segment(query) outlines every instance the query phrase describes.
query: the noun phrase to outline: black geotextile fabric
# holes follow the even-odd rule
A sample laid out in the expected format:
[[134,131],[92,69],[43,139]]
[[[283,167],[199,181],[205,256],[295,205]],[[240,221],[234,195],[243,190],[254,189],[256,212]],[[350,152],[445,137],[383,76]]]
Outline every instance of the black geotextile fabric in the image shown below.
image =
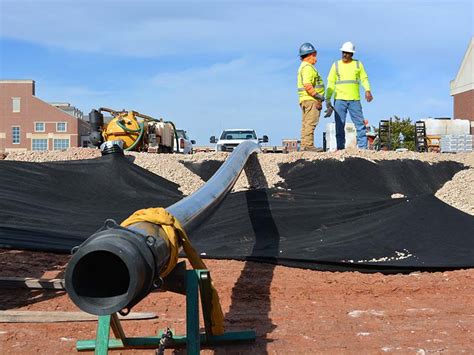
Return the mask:
[[[474,267],[474,217],[449,206],[435,197],[434,193],[457,172],[464,168],[461,164],[453,162],[442,162],[434,165],[414,160],[371,161],[353,158],[342,162],[337,160],[301,161],[280,165],[280,176],[285,180],[276,189],[263,189],[234,193],[228,196],[210,219],[192,234],[193,245],[202,253],[211,258],[227,258],[263,261],[291,266],[323,270],[350,270],[390,272],[406,272],[414,270],[442,270]],[[199,163],[190,169],[198,173],[200,168],[204,170],[202,176],[209,176],[210,163]],[[407,197],[393,199],[391,194],[402,194]]]
[[[210,218],[189,235],[194,245],[206,258],[250,260],[321,270],[350,270],[390,272],[406,272],[416,270],[444,270],[474,266],[474,217],[448,206],[434,196],[435,192],[457,172],[465,168],[460,163],[444,162],[433,165],[413,160],[373,162],[354,158],[342,162],[337,160],[301,161],[280,165],[280,175],[284,181],[277,188],[253,190],[229,194]],[[109,155],[98,159],[78,161],[39,163],[0,161],[0,247],[66,252],[96,231],[108,217],[119,222],[139,208],[168,206],[182,198],[178,186],[135,165],[125,156]],[[221,164],[215,160],[198,164],[184,163],[206,181]],[[407,198],[391,199],[393,193],[403,194]],[[259,164],[249,164],[245,169],[259,169]],[[264,176],[253,171],[246,176]]]
[[109,218],[115,219],[119,223],[138,209],[152,207],[166,207],[178,201],[183,197],[177,185],[133,164],[130,157],[114,154],[89,160],[36,163],[0,160],[0,247],[61,252],[69,252],[71,248],[79,244],[101,227],[105,220]]

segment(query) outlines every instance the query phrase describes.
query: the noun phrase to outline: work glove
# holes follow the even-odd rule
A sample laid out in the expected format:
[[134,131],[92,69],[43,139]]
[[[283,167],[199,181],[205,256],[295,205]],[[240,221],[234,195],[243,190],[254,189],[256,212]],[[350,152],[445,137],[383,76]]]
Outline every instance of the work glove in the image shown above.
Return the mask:
[[315,94],[313,97],[316,99],[321,101],[322,103],[325,99],[324,96],[320,94]]
[[332,114],[334,110],[334,109],[329,99],[328,101],[327,99],[326,104],[326,108],[324,118],[330,117]]

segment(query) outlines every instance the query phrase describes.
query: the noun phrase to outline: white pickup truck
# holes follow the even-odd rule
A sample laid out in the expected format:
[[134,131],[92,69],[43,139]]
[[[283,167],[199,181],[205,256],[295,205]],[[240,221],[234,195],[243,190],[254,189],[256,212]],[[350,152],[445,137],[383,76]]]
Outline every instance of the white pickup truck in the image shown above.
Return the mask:
[[258,144],[268,142],[268,136],[265,135],[261,138],[258,139],[254,129],[225,129],[221,134],[219,140],[214,136],[210,137],[210,143],[216,144],[215,149],[217,151],[221,151],[232,152],[235,147],[242,142],[248,140],[252,141]]
[[187,131],[180,129],[176,129],[176,133],[178,137],[178,146],[174,146],[174,150],[176,153],[191,154],[192,154],[193,150],[193,145],[197,143],[196,142],[195,140],[190,140],[187,135]]

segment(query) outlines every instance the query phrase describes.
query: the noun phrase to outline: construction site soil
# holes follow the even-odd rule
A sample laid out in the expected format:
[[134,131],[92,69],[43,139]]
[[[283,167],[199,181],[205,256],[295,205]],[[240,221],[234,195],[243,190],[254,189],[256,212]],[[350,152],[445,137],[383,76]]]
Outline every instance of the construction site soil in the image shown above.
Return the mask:
[[[220,296],[226,320],[226,330],[254,329],[258,335],[255,343],[223,346],[204,350],[202,354],[260,354],[375,353],[474,353],[474,269],[429,273],[416,272],[406,275],[363,274],[358,272],[324,272],[249,262],[218,260],[205,260]],[[469,167],[457,173],[435,193],[438,198],[464,212],[474,216],[474,154],[458,154],[454,155],[359,151],[342,151],[333,153],[259,154],[258,159],[265,178],[249,178],[243,173],[235,187],[235,191],[258,187],[272,187],[280,181],[278,164],[300,160],[335,159],[342,161],[351,157],[359,157],[373,161],[384,160],[411,159],[435,163],[441,161],[456,161]],[[75,341],[95,338],[96,321],[61,323],[0,323],[0,354],[58,354],[75,353]],[[121,322],[128,336],[146,336],[168,327],[173,328],[176,334],[185,334],[185,301],[182,295],[158,292],[149,295],[134,308],[134,312],[156,312],[158,319]],[[0,249],[0,277],[62,278],[69,256],[47,253]],[[135,157],[135,163],[171,181],[178,183],[183,194],[192,193],[204,183],[202,179],[188,170],[180,161],[202,162],[226,159],[226,153],[201,153],[188,156],[129,153]],[[48,290],[0,289],[0,310],[78,311],[65,293]],[[88,149],[71,149],[64,152],[20,152],[7,154],[6,159],[29,161],[75,160],[99,157],[99,151]],[[153,350],[127,350],[114,353],[153,354]],[[266,186],[258,186],[259,182],[265,182]]]

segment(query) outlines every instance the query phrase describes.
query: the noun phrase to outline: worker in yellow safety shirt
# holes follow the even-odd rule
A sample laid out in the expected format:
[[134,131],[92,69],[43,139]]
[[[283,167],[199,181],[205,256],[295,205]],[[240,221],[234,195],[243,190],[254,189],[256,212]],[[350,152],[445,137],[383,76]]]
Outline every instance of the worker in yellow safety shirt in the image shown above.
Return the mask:
[[322,101],[324,101],[324,85],[322,79],[314,65],[317,61],[317,52],[314,46],[310,43],[305,43],[300,46],[299,53],[301,59],[301,63],[297,75],[297,83],[299,102],[302,112],[301,146],[301,150],[313,151],[317,149],[314,146],[314,131],[319,121],[320,116],[320,112],[322,108]]
[[[327,79],[326,104],[327,108],[325,117],[329,117],[334,109],[335,113],[336,139],[338,151],[345,148],[345,123],[348,110],[357,131],[357,144],[360,149],[367,149],[367,142],[366,131],[360,98],[360,82],[365,90],[365,97],[367,102],[371,102],[373,98],[367,74],[362,63],[358,60],[352,58],[355,51],[355,46],[350,42],[345,42],[340,49],[342,52],[342,60],[336,61],[331,68]],[[334,107],[331,103],[331,98],[334,92]]]

